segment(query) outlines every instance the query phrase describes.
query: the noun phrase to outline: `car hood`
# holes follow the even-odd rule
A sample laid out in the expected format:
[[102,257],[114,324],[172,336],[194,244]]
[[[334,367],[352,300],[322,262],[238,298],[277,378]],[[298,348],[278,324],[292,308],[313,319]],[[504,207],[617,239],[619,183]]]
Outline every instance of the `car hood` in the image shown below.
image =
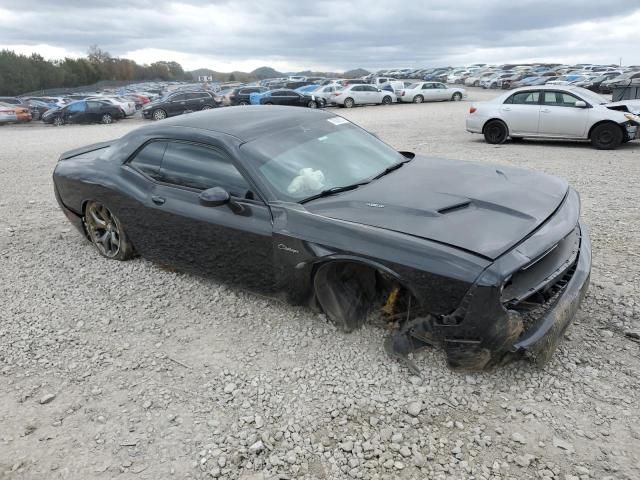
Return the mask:
[[56,113],[61,111],[63,109],[59,107],[55,107],[48,109],[43,115],[42,114],[43,118],[48,117],[55,114]]
[[625,107],[631,113],[636,115],[640,115],[640,99],[636,99],[632,100],[624,100],[616,102],[611,102],[603,105],[608,108],[614,107],[612,108],[618,110],[622,107]]
[[481,163],[457,161],[416,156],[411,162],[381,178],[359,188],[306,203],[305,208],[312,213],[331,218],[399,232],[453,246],[493,260],[510,249],[531,233],[553,214],[566,196],[569,184],[563,179],[521,169]]

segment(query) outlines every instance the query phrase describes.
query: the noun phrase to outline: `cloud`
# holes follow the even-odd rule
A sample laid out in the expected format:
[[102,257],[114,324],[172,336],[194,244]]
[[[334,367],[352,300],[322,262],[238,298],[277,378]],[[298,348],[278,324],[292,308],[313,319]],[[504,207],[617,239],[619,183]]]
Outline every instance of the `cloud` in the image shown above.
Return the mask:
[[367,68],[450,65],[478,62],[496,63],[537,60],[581,62],[617,63],[621,56],[626,64],[640,64],[640,50],[635,47],[636,26],[640,20],[640,7],[632,7],[627,0],[594,1],[584,0],[521,0],[510,4],[501,0],[470,0],[391,3],[373,0],[294,2],[284,0],[184,1],[63,0],[48,2],[29,0],[0,0],[0,47],[37,51],[46,57],[76,56],[94,43],[116,56],[129,57],[143,64],[162,59],[179,61],[187,69],[206,67],[222,71],[247,70],[266,64],[289,71],[305,68],[339,70],[360,67]]

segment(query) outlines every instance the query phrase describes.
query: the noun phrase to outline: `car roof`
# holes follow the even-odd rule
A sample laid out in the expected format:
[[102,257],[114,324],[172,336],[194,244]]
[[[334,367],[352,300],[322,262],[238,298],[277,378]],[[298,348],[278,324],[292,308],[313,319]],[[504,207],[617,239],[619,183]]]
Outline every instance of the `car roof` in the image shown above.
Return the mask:
[[512,93],[521,91],[536,90],[574,90],[581,87],[571,85],[542,85],[538,86],[527,86],[514,89],[510,91]]
[[248,141],[269,133],[297,126],[304,122],[316,120],[323,117],[328,118],[335,117],[335,114],[324,111],[299,107],[277,106],[254,105],[252,106],[240,106],[206,110],[188,115],[177,116],[161,121],[162,126],[171,126],[192,128],[231,135],[243,141]]

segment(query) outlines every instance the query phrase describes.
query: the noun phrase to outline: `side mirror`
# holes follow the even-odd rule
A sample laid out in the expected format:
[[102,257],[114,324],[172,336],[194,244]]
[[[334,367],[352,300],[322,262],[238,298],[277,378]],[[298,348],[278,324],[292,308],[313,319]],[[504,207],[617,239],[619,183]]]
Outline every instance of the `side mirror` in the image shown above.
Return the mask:
[[378,88],[378,92],[382,92],[382,90]]
[[201,203],[206,206],[217,207],[229,203],[231,198],[229,193],[224,189],[220,187],[214,187],[203,191],[200,193],[199,198]]
[[587,106],[586,102],[582,101],[576,101],[575,103],[575,107],[578,108],[586,108]]

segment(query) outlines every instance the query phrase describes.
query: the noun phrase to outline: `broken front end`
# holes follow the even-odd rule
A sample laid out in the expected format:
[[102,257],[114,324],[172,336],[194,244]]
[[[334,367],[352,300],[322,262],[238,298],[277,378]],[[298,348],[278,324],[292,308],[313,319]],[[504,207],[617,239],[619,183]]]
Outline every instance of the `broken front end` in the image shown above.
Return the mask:
[[578,194],[571,189],[563,203],[550,219],[531,235],[486,268],[466,294],[459,307],[449,314],[416,316],[407,320],[396,333],[387,339],[386,348],[390,355],[403,361],[413,370],[418,371],[407,355],[428,346],[441,345],[445,350],[449,365],[454,368],[477,370],[496,365],[508,357],[525,353],[541,366],[548,362],[565,330],[576,314],[588,288],[591,268],[591,245],[586,227],[579,222],[580,204]]

